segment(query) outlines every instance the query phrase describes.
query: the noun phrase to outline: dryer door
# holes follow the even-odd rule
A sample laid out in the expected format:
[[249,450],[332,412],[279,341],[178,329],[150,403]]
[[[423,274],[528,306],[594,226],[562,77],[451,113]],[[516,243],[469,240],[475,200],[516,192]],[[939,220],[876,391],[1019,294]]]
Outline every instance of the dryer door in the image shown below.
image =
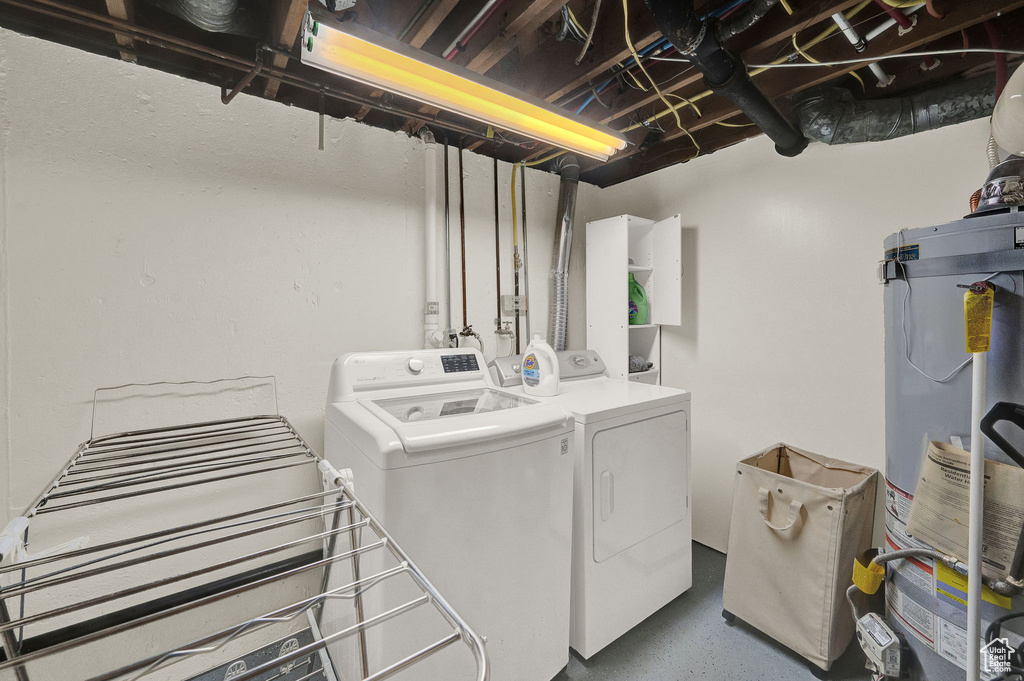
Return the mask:
[[593,463],[592,475],[593,493],[594,561],[601,562],[687,518],[689,485],[688,420],[686,411],[675,411],[658,415],[638,414],[594,433],[592,441]]

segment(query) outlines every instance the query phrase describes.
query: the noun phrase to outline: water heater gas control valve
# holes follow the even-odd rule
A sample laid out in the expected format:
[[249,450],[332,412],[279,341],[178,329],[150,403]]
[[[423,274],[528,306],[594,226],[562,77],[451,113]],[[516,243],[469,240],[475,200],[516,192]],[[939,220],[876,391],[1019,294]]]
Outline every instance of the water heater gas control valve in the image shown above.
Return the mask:
[[898,633],[893,630],[880,616],[874,613],[869,613],[858,619],[856,627],[856,636],[868,659],[865,666],[874,673],[875,678],[890,679],[906,678],[906,657],[905,644]]

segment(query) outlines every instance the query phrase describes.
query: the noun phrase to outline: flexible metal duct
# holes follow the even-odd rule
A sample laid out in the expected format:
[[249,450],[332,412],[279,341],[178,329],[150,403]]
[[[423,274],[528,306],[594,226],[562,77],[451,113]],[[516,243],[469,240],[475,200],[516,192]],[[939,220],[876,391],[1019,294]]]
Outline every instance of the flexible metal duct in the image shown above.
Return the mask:
[[774,4],[774,0],[752,0],[751,6],[735,19],[724,24],[700,19],[694,10],[693,0],[645,0],[661,33],[703,73],[707,85],[712,91],[729,99],[759,128],[775,142],[778,153],[792,157],[803,151],[808,141],[780,112],[751,81],[740,58],[722,48],[721,43],[752,25]]
[[573,225],[580,171],[580,167],[574,155],[561,156],[556,165],[561,175],[557,214],[558,222],[555,238],[555,247],[551,280],[551,300],[549,316],[549,341],[553,349],[557,351],[565,350],[568,318],[568,274],[573,232]]
[[150,0],[151,3],[173,14],[206,31],[239,35],[260,38],[265,37],[267,12],[265,2],[258,0]]
[[966,80],[960,80],[913,95],[871,100],[857,100],[847,89],[831,86],[820,87],[802,95],[794,107],[804,134],[810,139],[832,145],[861,142],[881,141],[990,116],[995,104],[995,75],[988,75]]

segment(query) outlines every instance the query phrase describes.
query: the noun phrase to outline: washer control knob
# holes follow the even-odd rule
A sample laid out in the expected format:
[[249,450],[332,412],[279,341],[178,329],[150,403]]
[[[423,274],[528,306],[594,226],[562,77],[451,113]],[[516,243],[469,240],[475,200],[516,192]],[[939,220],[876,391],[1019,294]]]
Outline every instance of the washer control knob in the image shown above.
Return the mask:
[[407,360],[406,365],[407,370],[412,374],[417,375],[421,373],[424,368],[424,364],[423,360],[416,358],[411,358]]

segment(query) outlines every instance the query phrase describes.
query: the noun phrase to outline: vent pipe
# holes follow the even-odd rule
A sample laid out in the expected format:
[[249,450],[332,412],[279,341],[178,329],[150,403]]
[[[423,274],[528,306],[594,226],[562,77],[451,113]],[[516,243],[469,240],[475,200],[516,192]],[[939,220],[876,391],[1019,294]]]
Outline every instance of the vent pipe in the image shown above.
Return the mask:
[[574,155],[564,155],[555,164],[561,175],[557,214],[558,223],[555,238],[555,248],[551,278],[551,300],[549,316],[549,341],[554,350],[561,351],[566,349],[566,340],[568,316],[568,274],[573,232],[573,228],[580,171],[580,167]]
[[168,12],[177,16],[205,31],[239,35],[258,38],[264,37],[266,21],[266,11],[264,3],[254,0],[148,0],[153,4]]
[[832,86],[822,87],[801,96],[794,106],[804,134],[810,139],[832,145],[837,144],[882,141],[990,116],[995,104],[995,75],[988,75],[966,80],[959,80],[912,95],[870,100],[858,100],[847,90]]
[[753,0],[745,11],[736,18],[723,24],[710,20],[699,18],[694,9],[693,0],[645,0],[661,33],[703,73],[706,84],[712,91],[729,99],[759,128],[775,142],[778,153],[787,156],[799,155],[807,145],[807,139],[780,112],[774,105],[752,82],[741,59],[721,46],[724,41],[751,26],[774,4],[776,0]]

